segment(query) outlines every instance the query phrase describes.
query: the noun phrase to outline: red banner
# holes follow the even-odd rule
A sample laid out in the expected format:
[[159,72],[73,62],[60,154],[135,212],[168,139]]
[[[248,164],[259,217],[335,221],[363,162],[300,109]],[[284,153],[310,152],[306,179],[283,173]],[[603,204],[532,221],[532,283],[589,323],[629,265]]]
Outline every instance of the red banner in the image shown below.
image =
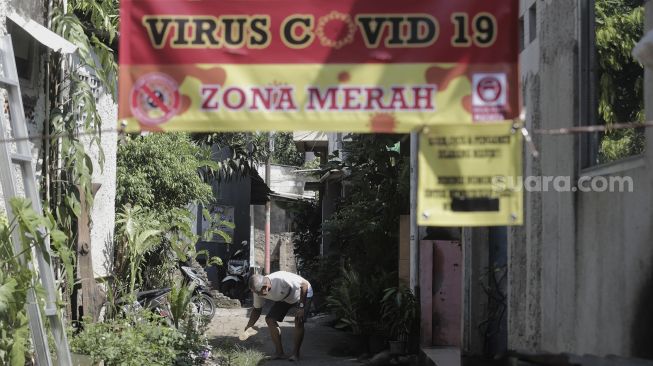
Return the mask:
[[517,34],[518,0],[479,1],[475,0],[341,1],[237,0],[121,0],[120,117],[128,122],[130,130],[330,130],[404,132],[421,125],[444,123],[467,123],[515,118],[518,114]]

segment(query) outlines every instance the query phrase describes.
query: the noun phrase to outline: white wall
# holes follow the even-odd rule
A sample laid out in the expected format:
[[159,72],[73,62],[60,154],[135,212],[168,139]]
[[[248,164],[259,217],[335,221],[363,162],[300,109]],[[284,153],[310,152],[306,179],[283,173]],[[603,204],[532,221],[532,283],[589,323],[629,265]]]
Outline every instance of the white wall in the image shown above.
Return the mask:
[[95,145],[88,151],[94,162],[94,169],[92,181],[101,185],[95,196],[94,203],[91,213],[91,241],[93,268],[96,277],[103,277],[111,274],[112,256],[112,245],[115,217],[116,171],[117,131],[117,106],[110,96],[104,93],[96,103],[102,120],[102,130],[112,129],[111,133],[106,131],[102,133],[101,147],[105,156],[105,161],[102,170],[98,163],[98,149]]
[[[284,193],[292,195],[304,196],[307,198],[315,198],[315,192],[311,191],[305,191],[304,186],[307,181],[314,181],[317,179],[310,174],[305,172],[294,172],[299,169],[298,167],[275,164],[271,164],[270,171],[270,189],[274,192],[284,194]],[[265,180],[265,165],[262,164],[256,168],[260,176]]]

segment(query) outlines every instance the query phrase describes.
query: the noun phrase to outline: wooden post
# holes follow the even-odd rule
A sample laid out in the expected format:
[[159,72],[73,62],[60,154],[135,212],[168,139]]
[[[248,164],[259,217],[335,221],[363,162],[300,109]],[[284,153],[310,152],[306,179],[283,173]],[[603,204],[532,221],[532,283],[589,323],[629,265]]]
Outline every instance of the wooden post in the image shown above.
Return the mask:
[[[87,316],[91,317],[93,321],[97,320],[99,308],[102,304],[98,290],[93,268],[91,238],[90,233],[90,207],[87,207],[86,202],[85,191],[78,186],[81,209],[81,214],[77,221],[78,234],[77,243],[77,276],[81,285],[81,308],[79,303],[75,311],[80,321],[82,316]],[[93,184],[92,191],[94,196],[100,188],[101,184]]]
[[435,242],[428,240],[420,241],[419,266],[420,307],[421,311],[420,318],[420,337],[422,345],[428,347],[433,346],[433,302],[434,298],[432,293],[433,285],[434,248]]

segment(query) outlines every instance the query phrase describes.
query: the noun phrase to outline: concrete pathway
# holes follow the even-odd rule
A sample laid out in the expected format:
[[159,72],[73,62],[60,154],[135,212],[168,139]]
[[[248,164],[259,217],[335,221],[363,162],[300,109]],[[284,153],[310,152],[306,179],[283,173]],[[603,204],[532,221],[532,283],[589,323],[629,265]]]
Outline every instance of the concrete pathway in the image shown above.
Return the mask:
[[[323,324],[320,317],[309,319],[305,326],[305,338],[301,351],[302,357],[299,363],[294,363],[287,360],[266,360],[263,365],[268,366],[281,365],[288,366],[292,365],[313,366],[340,365],[362,365],[354,358],[341,356],[353,352],[352,346],[355,342],[354,338],[347,333],[336,330]],[[218,309],[215,316],[210,325],[207,333],[210,343],[214,346],[229,344],[241,345],[244,347],[259,350],[267,355],[274,355],[274,348],[264,318],[265,311],[255,326],[259,332],[242,342],[238,338],[246,324],[248,319],[249,309]],[[283,345],[286,354],[291,354],[293,347],[293,337],[294,317],[288,315],[281,324]]]

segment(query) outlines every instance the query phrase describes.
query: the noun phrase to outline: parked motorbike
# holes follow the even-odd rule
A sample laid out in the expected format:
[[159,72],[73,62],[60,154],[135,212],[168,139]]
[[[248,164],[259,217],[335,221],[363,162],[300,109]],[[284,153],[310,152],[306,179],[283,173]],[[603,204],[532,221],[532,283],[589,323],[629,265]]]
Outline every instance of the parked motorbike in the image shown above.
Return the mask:
[[249,290],[248,284],[250,273],[248,260],[244,259],[247,253],[248,245],[248,241],[243,241],[241,244],[241,248],[234,253],[227,262],[227,275],[221,282],[221,292],[232,299],[237,299],[242,301]]
[[211,293],[211,289],[206,279],[201,276],[198,270],[193,267],[180,263],[180,268],[185,280],[186,285],[193,286],[193,294],[191,300],[195,310],[206,322],[210,321],[214,316],[216,307]]
[[132,317],[137,321],[142,321],[142,310],[145,309],[158,316],[170,327],[174,324],[172,314],[168,300],[166,295],[172,290],[169,288],[157,289],[137,292],[134,296],[123,297],[116,300],[114,306],[109,303],[105,303],[101,308],[99,312],[99,321],[103,321],[108,318],[113,316]]

